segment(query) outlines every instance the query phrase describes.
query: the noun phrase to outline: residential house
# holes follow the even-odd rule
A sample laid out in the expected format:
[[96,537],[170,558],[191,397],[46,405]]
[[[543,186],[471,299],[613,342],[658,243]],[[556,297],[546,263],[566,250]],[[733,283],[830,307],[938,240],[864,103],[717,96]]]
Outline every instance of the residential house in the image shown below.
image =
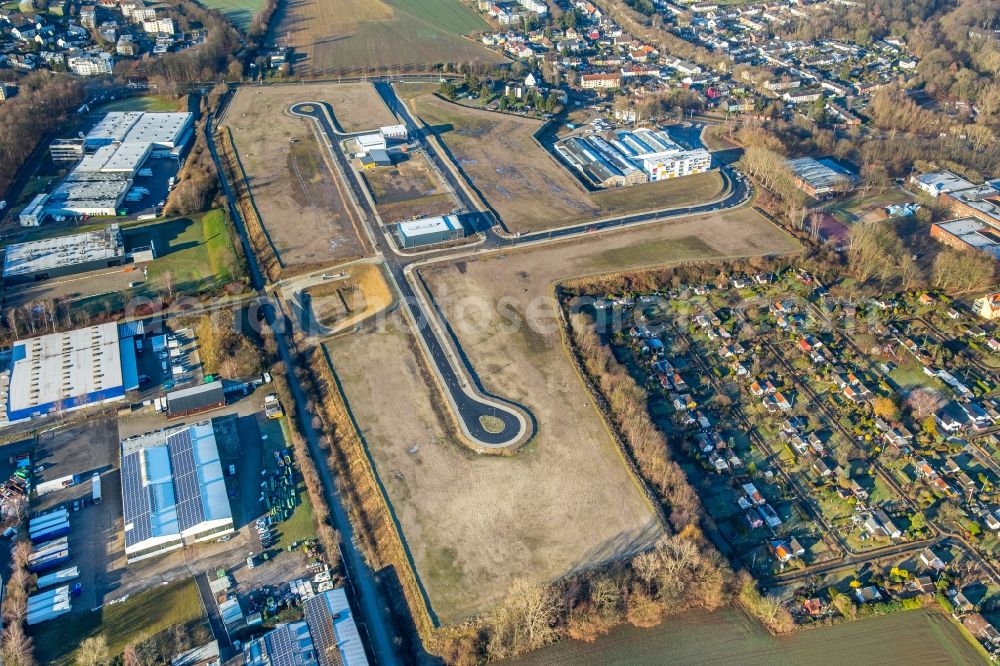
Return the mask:
[[602,89],[607,90],[619,88],[621,85],[621,78],[620,74],[614,73],[595,73],[591,74],[585,74],[580,77],[580,87],[584,89]]
[[876,517],[886,535],[893,539],[899,539],[902,535],[901,531],[894,525],[888,515],[882,510],[876,510],[873,515]]
[[984,319],[991,320],[1000,318],[1000,292],[995,292],[979,298],[974,301],[973,308],[977,315]]
[[872,603],[881,601],[882,595],[876,586],[868,585],[870,586],[859,587],[854,590],[856,599],[862,604]]
[[974,612],[969,614],[962,619],[963,626],[976,638],[982,642],[992,651],[1000,649],[1000,632],[978,612]]
[[941,558],[935,554],[931,548],[927,548],[920,552],[919,558],[920,562],[926,567],[935,571],[941,571],[945,569],[945,564]]
[[816,597],[805,600],[803,603],[803,609],[805,613],[811,617],[816,617],[821,616],[824,612],[824,605],[820,599]]

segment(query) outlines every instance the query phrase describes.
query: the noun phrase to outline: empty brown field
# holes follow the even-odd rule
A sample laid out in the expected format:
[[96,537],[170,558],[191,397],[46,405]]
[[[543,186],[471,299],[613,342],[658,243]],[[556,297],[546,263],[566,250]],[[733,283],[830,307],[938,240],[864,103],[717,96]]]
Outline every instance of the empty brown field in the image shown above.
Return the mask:
[[414,217],[425,217],[449,213],[457,205],[449,194],[441,188],[436,174],[422,153],[411,153],[406,160],[391,167],[379,167],[361,171],[376,203],[379,215],[384,223],[388,224]]
[[368,73],[393,69],[397,71],[427,71],[436,63],[504,62],[504,58],[461,36],[490,28],[476,12],[457,0],[290,0],[279,8],[269,40],[295,49],[294,74],[301,76]]
[[240,89],[232,101],[222,122],[229,127],[256,206],[283,270],[293,272],[335,261],[362,256],[366,251],[358,236],[357,214],[340,179],[332,174],[309,121],[289,115],[286,110],[294,103],[305,101],[329,102],[343,127],[353,129],[392,122],[393,117],[370,84],[310,84]]
[[662,533],[652,508],[635,485],[567,355],[554,314],[551,286],[561,279],[634,267],[729,255],[785,252],[797,246],[784,234],[749,210],[609,234],[471,261],[454,261],[422,270],[485,388],[527,406],[538,422],[537,436],[513,458],[478,456],[457,440],[444,402],[398,312],[383,325],[330,343],[333,363],[390,500],[434,612],[443,624],[455,622],[491,607],[518,577],[541,582],[645,548]]
[[453,159],[512,231],[527,232],[616,215],[691,204],[709,200],[722,193],[723,183],[718,173],[713,172],[626,188],[589,193],[571,173],[533,139],[533,134],[542,126],[539,121],[512,115],[476,110],[450,103],[429,94],[415,96],[409,103],[419,117],[433,129],[448,149]]

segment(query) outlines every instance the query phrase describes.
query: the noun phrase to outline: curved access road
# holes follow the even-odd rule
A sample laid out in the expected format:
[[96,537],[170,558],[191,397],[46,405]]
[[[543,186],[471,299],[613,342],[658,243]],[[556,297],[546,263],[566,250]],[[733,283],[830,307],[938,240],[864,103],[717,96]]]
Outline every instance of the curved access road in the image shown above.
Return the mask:
[[[490,394],[484,390],[441,311],[413,268],[436,261],[445,261],[473,251],[468,246],[447,250],[431,250],[425,253],[401,253],[385,232],[364,185],[343,149],[341,141],[351,136],[338,131],[331,111],[324,103],[307,101],[291,105],[289,113],[311,119],[325,135],[327,144],[348,181],[378,251],[385,261],[392,282],[417,333],[417,337],[437,376],[464,436],[477,447],[496,449],[520,447],[533,436],[536,424],[530,413],[521,406]],[[514,235],[501,231],[498,224],[490,224],[482,233],[485,240],[474,249],[476,253],[518,246],[528,246],[568,239],[582,235],[734,208],[746,204],[752,193],[743,179],[727,166],[720,170],[727,189],[721,197],[699,205],[659,210],[591,221],[524,235]],[[427,140],[426,130],[410,113],[388,81],[374,81],[376,88],[391,110],[407,127],[411,139],[419,144],[467,211],[480,211],[481,207],[473,200],[444,160]]]
[[439,313],[431,306],[427,297],[405,274],[407,259],[398,255],[380,227],[377,214],[363,191],[363,187],[342,148],[330,114],[323,104],[315,102],[292,104],[291,113],[313,119],[326,136],[333,153],[348,181],[370,230],[377,249],[384,258],[392,284],[416,330],[418,339],[433,367],[464,436],[478,448],[516,448],[530,440],[535,430],[534,420],[525,408],[486,393],[478,383],[470,367],[457,354],[457,343],[447,338],[447,330]]

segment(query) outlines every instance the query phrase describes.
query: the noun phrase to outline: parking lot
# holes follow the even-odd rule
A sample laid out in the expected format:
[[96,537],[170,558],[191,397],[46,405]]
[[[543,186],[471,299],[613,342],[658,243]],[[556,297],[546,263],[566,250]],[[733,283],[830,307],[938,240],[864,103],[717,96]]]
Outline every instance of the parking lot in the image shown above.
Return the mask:
[[[44,468],[35,481],[53,480],[76,474],[79,483],[39,496],[32,506],[32,512],[43,512],[62,506],[71,509],[69,543],[71,561],[64,566],[79,566],[82,594],[73,604],[74,612],[88,610],[103,604],[105,592],[115,586],[121,573],[108,565],[115,557],[112,545],[113,535],[122,528],[122,510],[119,473],[117,469],[118,451],[118,430],[115,418],[102,418],[39,434],[34,465]],[[93,473],[100,473],[103,499],[98,505],[91,502]]]

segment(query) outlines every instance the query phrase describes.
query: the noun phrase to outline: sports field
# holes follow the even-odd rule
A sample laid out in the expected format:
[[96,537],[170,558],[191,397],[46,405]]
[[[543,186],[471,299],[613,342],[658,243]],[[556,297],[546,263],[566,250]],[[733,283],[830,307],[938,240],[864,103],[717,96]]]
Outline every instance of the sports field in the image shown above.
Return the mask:
[[259,11],[263,4],[262,0],[201,0],[201,4],[210,9],[218,9],[237,27],[243,30],[248,29],[255,13]]
[[394,119],[370,84],[309,84],[240,89],[228,108],[223,123],[231,132],[257,210],[283,269],[300,270],[337,260],[362,256],[365,250],[358,236],[359,220],[342,179],[334,176],[315,137],[311,121],[289,115],[286,109],[296,102],[317,101],[330,103],[341,126],[349,130],[386,124]]
[[272,42],[294,47],[296,55],[294,69],[295,75],[310,76],[371,72],[393,68],[403,71],[425,71],[435,63],[504,62],[502,58],[461,36],[490,28],[473,10],[456,0],[290,0],[279,8],[276,21],[269,38]]
[[333,362],[398,519],[432,609],[443,623],[455,622],[490,607],[518,577],[539,582],[625,555],[650,544],[661,532],[652,510],[631,478],[563,347],[551,290],[556,280],[632,267],[736,254],[763,254],[793,250],[795,245],[786,235],[748,209],[721,216],[711,216],[614,233],[476,260],[459,260],[422,270],[485,389],[524,404],[537,420],[537,436],[512,459],[477,455],[458,442],[444,402],[397,313],[381,326],[330,343]]
[[529,118],[472,109],[447,102],[433,95],[420,95],[408,102],[418,116],[429,125],[446,147],[454,161],[512,231],[528,232],[615,215],[708,201],[722,193],[723,183],[717,171],[625,188],[589,193],[574,176],[532,137],[542,124]]

